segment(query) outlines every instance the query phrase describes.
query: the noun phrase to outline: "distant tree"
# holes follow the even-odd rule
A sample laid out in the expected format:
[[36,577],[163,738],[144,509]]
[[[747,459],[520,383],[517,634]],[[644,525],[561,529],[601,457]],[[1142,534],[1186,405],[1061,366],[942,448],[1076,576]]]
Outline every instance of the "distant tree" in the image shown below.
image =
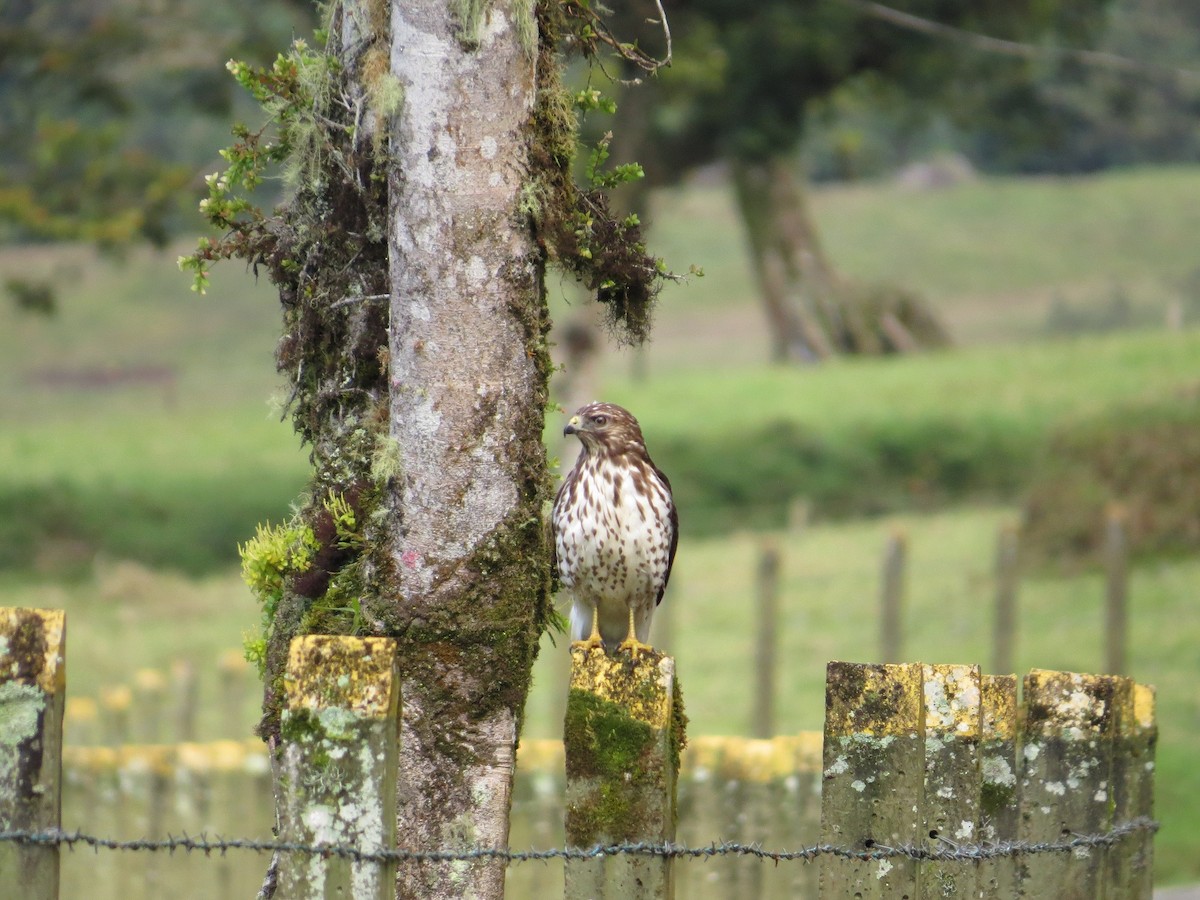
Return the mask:
[[[0,242],[84,241],[115,251],[140,243],[162,246],[182,223],[181,213],[201,190],[200,167],[214,165],[211,149],[218,121],[227,121],[236,88],[220,69],[232,54],[260,61],[266,47],[279,47],[296,30],[311,30],[312,10],[280,0],[246,4],[231,0],[192,0],[155,7],[129,0],[7,0],[0,24],[0,197]],[[53,310],[53,289],[11,275],[9,290],[20,307],[43,312]]]
[[[770,326],[774,359],[817,360],[833,354],[901,351],[945,342],[946,334],[918,298],[893,287],[856,285],[841,276],[828,258],[808,210],[804,180],[797,175],[796,153],[817,105],[854,80],[870,79],[882,89],[933,108],[964,110],[970,96],[957,88],[964,80],[973,85],[996,74],[976,51],[900,27],[868,14],[859,0],[823,0],[811,4],[780,0],[751,4],[726,0],[678,0],[667,5],[674,37],[674,65],[652,83],[653,93],[623,104],[622,113],[643,121],[636,147],[621,149],[643,161],[651,184],[668,182],[698,165],[721,159],[729,165],[758,283]],[[979,4],[910,0],[897,4],[902,10],[972,31],[1016,40],[1080,39],[1096,29],[1106,0],[1061,0]],[[1028,83],[1033,63],[1005,59],[1003,77]],[[985,103],[971,113],[979,119],[994,115]]]
[[992,107],[1009,115],[973,121],[964,148],[981,167],[994,171],[1037,172],[1087,172],[1136,163],[1200,161],[1200,6],[1190,0],[1111,0],[1093,49],[1111,56],[1112,64],[1088,64],[1075,58],[1048,59],[1023,80],[1014,80],[991,92]]

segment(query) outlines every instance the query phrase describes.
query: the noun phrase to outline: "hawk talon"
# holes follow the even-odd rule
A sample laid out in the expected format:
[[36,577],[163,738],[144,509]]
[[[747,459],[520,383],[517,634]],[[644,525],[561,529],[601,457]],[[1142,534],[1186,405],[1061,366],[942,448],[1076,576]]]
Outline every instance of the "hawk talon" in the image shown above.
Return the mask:
[[603,642],[598,633],[597,632],[585,639],[572,641],[570,646],[572,650],[581,649],[589,653],[597,649],[603,650]]
[[617,648],[618,652],[628,652],[632,658],[636,660],[640,654],[655,651],[652,645],[643,643],[637,640],[636,637],[630,637],[620,643]]
[[632,659],[636,660],[640,653],[647,651],[653,651],[653,647],[638,640],[636,633],[634,610],[631,605],[629,616],[629,626],[626,639],[619,644],[617,648],[618,652],[625,651],[629,653]]
[[577,649],[583,649],[589,654],[594,650],[599,649],[603,652],[604,647],[602,638],[599,628],[599,611],[597,606],[593,611],[592,626],[590,634],[587,638],[572,642],[571,646],[572,650]]

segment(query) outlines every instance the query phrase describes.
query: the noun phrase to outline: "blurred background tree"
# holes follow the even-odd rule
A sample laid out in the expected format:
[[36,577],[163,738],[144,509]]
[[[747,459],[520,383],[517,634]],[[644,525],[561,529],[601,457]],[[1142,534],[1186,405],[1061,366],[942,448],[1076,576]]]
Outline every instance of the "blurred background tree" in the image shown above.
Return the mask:
[[[618,115],[616,154],[642,163],[648,173],[642,191],[678,180],[698,168],[718,161],[728,166],[770,329],[774,360],[817,360],[836,353],[898,352],[943,343],[947,335],[919,297],[893,286],[856,284],[842,277],[823,249],[808,207],[797,157],[811,146],[815,172],[825,178],[877,174],[935,148],[960,152],[975,166],[992,171],[1086,171],[1120,162],[1195,158],[1198,84],[1177,78],[1164,67],[1157,83],[1147,86],[1144,72],[1086,64],[1053,48],[1094,48],[1123,56],[1161,61],[1164,39],[1177,60],[1195,58],[1198,11],[1183,0],[1057,0],[1053,2],[958,4],[921,0],[899,4],[904,12],[951,29],[1028,45],[1029,56],[1010,56],[981,52],[977,42],[914,30],[878,16],[879,8],[852,0],[804,4],[783,0],[750,6],[725,0],[678,0],[665,6],[674,36],[674,65],[644,88],[623,92]],[[624,27],[652,33],[629,12]]]
[[[247,4],[229,0],[172,3],[136,0],[101,0],[85,4],[59,0],[7,0],[0,26],[0,189],[0,242],[87,241],[114,252],[144,242],[160,247],[181,230],[195,230],[195,201],[202,186],[201,170],[214,164],[216,148],[223,146],[240,89],[223,68],[230,56],[265,62],[286,45],[297,27],[311,29],[315,11],[310,3],[281,0]],[[53,286],[10,276],[7,287],[17,305],[33,311],[53,312]]]

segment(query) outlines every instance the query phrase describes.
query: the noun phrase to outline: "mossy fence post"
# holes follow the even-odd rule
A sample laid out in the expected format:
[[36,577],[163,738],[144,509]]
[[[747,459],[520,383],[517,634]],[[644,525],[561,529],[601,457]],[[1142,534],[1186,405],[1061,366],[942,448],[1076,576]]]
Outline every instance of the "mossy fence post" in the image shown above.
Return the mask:
[[[676,821],[676,786],[684,723],[672,658],[652,651],[633,658],[623,653],[611,657],[599,649],[573,648],[570,687],[564,730],[566,785],[565,833],[568,848],[588,850],[598,845],[644,842],[658,844],[674,841]],[[565,867],[565,900],[668,900],[674,896],[671,859],[630,853],[579,860],[567,860]]]
[[[283,745],[280,773],[280,839],[305,844],[348,844],[367,854],[396,847],[396,793],[400,690],[393,639],[310,635],[292,639],[285,677],[285,706],[280,723]],[[320,900],[337,895],[358,900],[390,900],[395,894],[395,866],[334,856],[282,854],[279,860],[277,896],[297,900]]]
[[[58,610],[0,608],[0,830],[41,831],[60,827],[62,725],[65,700],[65,614]],[[59,888],[59,851],[56,844],[36,845],[2,841],[0,849],[0,894],[4,884],[19,885],[25,900],[57,900]]]
[[775,732],[775,701],[777,657],[779,592],[781,561],[778,545],[771,543],[763,546],[757,574],[757,626],[755,659],[756,687],[753,710],[752,735],[757,738],[771,738]]
[[[1056,900],[1093,900],[1098,897],[1151,898],[1151,833],[1143,827],[1105,841],[1085,841],[1069,847],[1047,848],[1086,835],[1101,836],[1151,815],[1155,732],[1152,690],[1126,678],[1033,670],[1024,680],[1022,704],[1017,704],[1014,676],[982,676],[976,666],[868,665],[832,662],[828,669],[822,807],[822,843],[867,852],[864,858],[821,857],[821,898],[1035,897]],[[957,858],[915,860],[906,855],[870,858],[871,849],[908,847],[952,854],[961,844],[1013,844],[1013,852],[982,858],[968,852]]]

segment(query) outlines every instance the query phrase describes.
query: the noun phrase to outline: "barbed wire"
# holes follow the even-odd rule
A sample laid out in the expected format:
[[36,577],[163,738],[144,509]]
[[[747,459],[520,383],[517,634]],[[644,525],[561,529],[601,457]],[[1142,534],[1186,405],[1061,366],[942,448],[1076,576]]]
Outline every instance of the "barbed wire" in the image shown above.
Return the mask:
[[350,845],[325,843],[309,844],[276,840],[230,839],[168,835],[165,839],[119,840],[57,829],[0,831],[0,842],[74,847],[81,844],[94,850],[215,853],[224,856],[229,850],[331,857],[371,863],[416,862],[500,861],[514,863],[559,859],[580,861],[622,855],[672,859],[696,859],[734,855],[778,863],[792,861],[812,862],[823,855],[862,862],[901,858],[929,862],[977,861],[1109,847],[1134,834],[1158,832],[1161,824],[1147,817],[1138,817],[1101,833],[1073,834],[1056,841],[998,841],[964,845],[939,837],[944,850],[910,844],[891,847],[876,843],[864,850],[820,844],[793,850],[771,851],[756,843],[718,842],[696,848],[669,842],[629,842],[583,848],[557,848],[523,851],[506,848],[469,847],[457,850],[419,850],[394,849],[366,851]]

